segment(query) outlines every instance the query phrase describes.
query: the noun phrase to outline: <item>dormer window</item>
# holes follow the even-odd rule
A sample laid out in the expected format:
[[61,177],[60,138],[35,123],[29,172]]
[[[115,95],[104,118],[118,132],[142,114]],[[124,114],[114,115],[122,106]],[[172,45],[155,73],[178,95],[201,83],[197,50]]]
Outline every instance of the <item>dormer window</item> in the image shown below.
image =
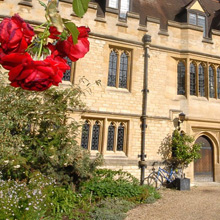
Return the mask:
[[189,12],[189,24],[190,24],[198,26],[203,27],[204,34],[203,35],[205,38],[206,34],[206,16],[195,13]]
[[109,0],[108,3],[108,7],[112,8],[119,9],[120,13],[119,11],[119,17],[123,19],[126,19],[126,15],[129,10],[130,2],[130,0]]

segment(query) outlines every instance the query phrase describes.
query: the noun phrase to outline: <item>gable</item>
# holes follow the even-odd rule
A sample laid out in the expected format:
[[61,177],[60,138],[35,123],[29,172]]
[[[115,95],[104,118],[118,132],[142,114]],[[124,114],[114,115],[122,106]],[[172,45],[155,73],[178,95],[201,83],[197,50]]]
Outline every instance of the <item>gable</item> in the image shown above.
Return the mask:
[[193,10],[197,10],[203,12],[204,12],[204,11],[202,7],[198,1],[197,1],[189,8]]

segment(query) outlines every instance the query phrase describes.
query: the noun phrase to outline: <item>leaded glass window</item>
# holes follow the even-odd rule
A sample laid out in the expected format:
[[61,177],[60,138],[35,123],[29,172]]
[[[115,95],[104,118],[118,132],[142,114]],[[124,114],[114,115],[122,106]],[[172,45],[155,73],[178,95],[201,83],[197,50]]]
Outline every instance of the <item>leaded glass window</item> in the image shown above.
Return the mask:
[[89,135],[89,133],[90,125],[88,121],[86,121],[83,126],[82,129],[81,145],[84,149],[88,149]]
[[118,0],[109,0],[109,5],[108,6],[112,8],[118,8]]
[[92,137],[92,141],[91,150],[98,150],[99,143],[100,129],[100,125],[98,121],[97,120],[93,126]]
[[121,0],[120,7],[120,18],[121,18],[125,19],[126,17],[126,15],[129,10],[129,6],[130,0]]
[[217,68],[217,98],[220,99],[220,68]]
[[177,78],[178,83],[177,94],[180,95],[185,95],[185,66],[183,62],[179,62],[178,65],[178,78],[177,76],[178,80]]
[[68,71],[67,69],[63,76],[62,80],[65,81],[70,81],[71,77],[71,73],[72,61],[67,57],[63,58],[67,60],[67,64],[71,67],[70,68]]
[[202,35],[205,36],[206,34],[206,18],[205,16],[193,13],[189,13],[189,24],[192,24],[198,26],[203,27],[204,34]]
[[110,55],[109,64],[108,82],[108,86],[114,87],[116,86],[116,82],[117,66],[117,62],[118,56],[116,52],[115,51],[111,51]]
[[119,87],[122,88],[127,88],[127,80],[128,64],[128,57],[124,51],[121,55],[120,60],[120,66],[119,81]]
[[190,13],[189,14],[189,24],[191,24],[196,25],[197,23],[197,18],[196,14]]
[[190,65],[190,95],[196,95],[196,67],[192,62]]
[[214,74],[214,70],[210,65],[209,68],[209,94],[210,98],[214,98],[215,96],[215,85],[214,87],[215,83]]
[[113,123],[111,123],[108,128],[108,134],[107,149],[109,151],[113,151],[114,149],[114,141],[115,131],[115,127]]
[[123,151],[124,141],[124,131],[125,129],[123,124],[122,125],[122,122],[118,128],[117,146],[117,151]]
[[199,68],[199,92],[200,96],[205,97],[205,79],[204,68],[200,63]]

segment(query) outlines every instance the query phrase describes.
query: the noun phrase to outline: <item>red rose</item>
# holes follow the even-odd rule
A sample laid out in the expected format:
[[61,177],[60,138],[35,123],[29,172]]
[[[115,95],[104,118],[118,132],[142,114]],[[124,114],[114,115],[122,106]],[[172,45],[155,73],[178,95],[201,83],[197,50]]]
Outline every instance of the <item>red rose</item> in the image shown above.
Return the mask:
[[62,81],[63,73],[70,68],[67,64],[65,60],[58,56],[57,55],[57,51],[50,56],[46,57],[46,60],[34,61],[28,53],[21,54],[13,53],[9,55],[5,55],[2,59],[3,65],[7,67],[8,66],[10,67],[9,76],[9,80],[11,81],[11,85],[15,87],[20,87],[27,90],[42,91],[47,89],[53,85],[59,86],[57,85]]
[[[48,46],[52,51],[57,50],[58,50],[60,56],[63,57],[69,57],[70,60],[74,62],[78,60],[80,58],[84,57],[87,52],[89,51],[89,47],[88,34],[90,31],[90,29],[83,26],[82,27],[78,27],[79,35],[77,44],[74,45],[72,38],[72,35],[70,35],[67,39],[67,40],[62,41],[58,41],[56,45],[49,44]],[[53,33],[55,33],[54,31]]]
[[50,26],[49,30],[50,34],[49,38],[53,39],[57,39],[58,41],[59,37],[57,36],[61,34],[57,29],[55,26]]
[[31,41],[34,34],[33,28],[28,24],[24,22],[24,20],[17,14],[16,13],[13,17],[9,18],[5,18],[0,24],[0,42],[4,53],[7,54],[17,52],[24,52],[27,48]]

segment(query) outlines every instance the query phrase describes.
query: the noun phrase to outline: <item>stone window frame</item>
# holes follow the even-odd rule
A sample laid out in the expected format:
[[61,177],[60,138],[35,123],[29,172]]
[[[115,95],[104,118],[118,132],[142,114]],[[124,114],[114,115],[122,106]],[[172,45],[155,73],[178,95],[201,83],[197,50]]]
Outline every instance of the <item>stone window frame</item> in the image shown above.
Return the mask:
[[[177,64],[177,95],[184,95],[185,97],[186,93],[186,61],[184,60],[179,60]],[[179,76],[183,74],[182,69],[184,67],[185,68],[184,71],[184,77],[181,77]],[[180,67],[179,67],[180,63],[181,64],[184,66]],[[183,87],[183,89],[182,90],[179,88]],[[181,68],[181,71],[180,69]]]
[[[216,74],[217,74],[216,72],[217,70],[213,64],[210,64],[208,67],[208,71],[209,83],[208,81],[209,87],[209,98],[216,98],[217,96],[217,78]],[[210,72],[211,74],[210,69],[214,70],[213,71],[213,85],[209,85],[211,84]],[[213,93],[212,91],[211,87],[213,88]]]
[[[186,69],[185,86],[186,90],[185,91],[186,97],[191,96],[201,97],[203,98],[220,100],[220,64],[212,62],[194,59],[189,57],[187,58],[185,57],[179,58],[175,58],[177,62],[176,64],[177,68],[177,88],[178,86],[178,66],[179,62],[183,62],[187,68]],[[200,64],[204,69],[204,95],[201,95],[199,91],[199,68]],[[195,68],[195,94],[191,94],[191,64],[193,64]],[[214,76],[214,98],[212,94],[210,97],[210,85],[209,70],[210,66],[213,70]],[[179,95],[178,92],[178,87],[177,90],[177,95]],[[218,82],[219,79],[219,84]]]
[[[207,19],[208,21],[206,13],[200,11],[188,9],[187,12],[187,21],[189,25],[194,25],[199,27],[203,27],[204,28],[203,31],[203,37],[207,37],[208,35],[208,24]],[[201,16],[205,18],[205,25],[204,27],[198,24],[198,17]],[[194,24],[190,23],[190,14],[192,14],[196,15],[196,24]]]
[[[110,45],[109,47],[109,51],[108,68],[107,85],[108,87],[120,89],[127,89],[129,92],[131,88],[131,76],[132,58],[132,49],[128,48],[119,47]],[[120,87],[120,81],[119,83],[120,74],[121,56],[124,52],[126,54],[128,58],[127,71],[127,83],[126,87]],[[110,66],[110,58],[111,54],[114,50],[115,54],[116,52],[117,58],[116,75],[116,79],[115,86],[111,86],[109,82]]]
[[[126,156],[127,158],[128,149],[128,145],[129,131],[128,133],[129,127],[129,120],[105,118],[94,117],[82,117],[83,121],[81,131],[80,146],[82,146],[83,128],[84,123],[87,122],[90,126],[89,125],[88,142],[88,150],[92,153],[90,154],[94,155],[99,152],[103,155],[115,155]],[[97,121],[100,125],[99,135],[99,139],[98,150],[92,150],[92,146],[93,126],[94,126]],[[114,126],[114,145],[112,150],[107,150],[108,138],[108,129],[111,124]],[[123,150],[117,150],[118,133],[118,129],[121,124],[124,128],[123,146]]]
[[[70,83],[74,84],[74,78],[76,67],[76,62],[72,62],[68,57],[63,58],[67,60],[67,64],[70,66],[70,70],[67,70],[64,74],[64,75],[62,79],[63,82],[72,82]],[[65,73],[69,73],[69,78],[66,77],[65,79]]]
[[[126,0],[129,2],[128,11],[127,11],[125,15],[125,13],[121,13],[121,6],[122,8],[121,1],[123,0],[107,0],[106,6],[109,8],[118,9],[119,11],[119,19],[126,20],[127,18],[127,12],[130,11],[131,5],[131,0]],[[111,6],[110,3],[112,1],[116,1],[116,7]]]

